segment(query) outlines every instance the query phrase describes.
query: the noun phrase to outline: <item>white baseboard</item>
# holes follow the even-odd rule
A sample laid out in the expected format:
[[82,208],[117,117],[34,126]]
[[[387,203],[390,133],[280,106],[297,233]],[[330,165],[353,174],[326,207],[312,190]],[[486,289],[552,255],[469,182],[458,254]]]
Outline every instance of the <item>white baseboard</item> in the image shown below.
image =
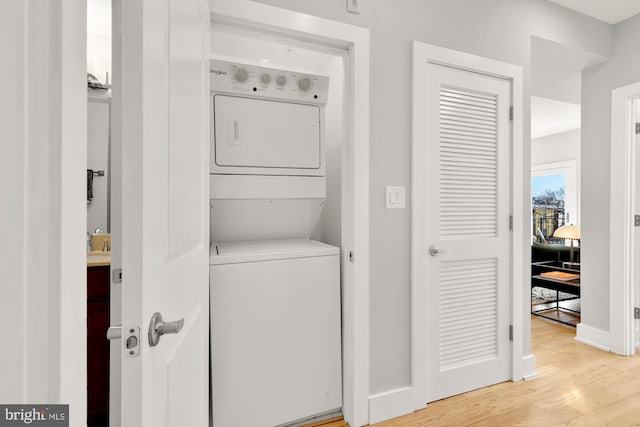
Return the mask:
[[609,352],[610,350],[610,335],[608,331],[604,331],[582,323],[577,324],[577,330],[575,340],[584,344],[592,346],[601,350]]
[[532,354],[523,357],[522,368],[523,366],[523,378],[525,381],[537,378],[538,375],[536,371],[536,357]]
[[413,387],[404,387],[373,395],[369,397],[369,423],[372,424],[414,412],[413,404],[414,400],[414,394]]

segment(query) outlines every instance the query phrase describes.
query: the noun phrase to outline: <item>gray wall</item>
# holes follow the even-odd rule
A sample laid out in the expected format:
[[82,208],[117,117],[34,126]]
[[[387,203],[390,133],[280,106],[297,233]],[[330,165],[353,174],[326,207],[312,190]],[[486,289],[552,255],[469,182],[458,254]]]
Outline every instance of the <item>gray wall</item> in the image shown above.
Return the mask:
[[531,140],[531,164],[536,165],[573,160],[577,160],[577,169],[580,170],[580,155],[581,151],[580,134],[580,129],[570,131],[546,136]]
[[640,81],[640,14],[616,25],[614,29],[614,46],[610,61],[584,71],[582,83],[582,170],[590,172],[582,174],[582,224],[581,257],[583,268],[582,322],[588,325],[609,332],[609,267],[606,261],[609,257],[609,212],[611,116],[611,90]]
[[[562,43],[603,56],[609,56],[612,40],[612,29],[610,25],[573,12],[543,0],[373,0],[361,1],[361,15],[347,13],[345,0],[259,0],[264,3],[369,28],[371,40],[371,306],[371,394],[410,385],[410,210],[386,210],[384,206],[384,185],[404,185],[410,190],[411,41],[417,40],[496,59],[523,66],[525,79],[525,102],[529,97],[531,35]],[[528,171],[530,167],[530,141],[525,138],[522,170]],[[530,135],[529,106],[526,101],[524,135]],[[526,321],[525,354],[530,352],[529,320],[527,314]],[[525,176],[523,192],[525,202],[530,199],[529,177]],[[524,240],[525,265],[529,264],[528,238]],[[527,204],[522,220],[526,225],[530,221]],[[523,309],[528,312],[529,303],[523,299]],[[526,281],[529,276],[529,270],[522,272]]]

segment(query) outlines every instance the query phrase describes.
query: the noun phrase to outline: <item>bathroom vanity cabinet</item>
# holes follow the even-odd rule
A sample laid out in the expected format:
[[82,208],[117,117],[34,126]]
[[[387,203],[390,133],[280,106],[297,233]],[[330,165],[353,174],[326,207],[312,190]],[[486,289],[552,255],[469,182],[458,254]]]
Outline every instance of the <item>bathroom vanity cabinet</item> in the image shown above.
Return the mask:
[[109,280],[110,266],[93,266],[87,268],[87,358],[88,426],[93,427],[108,426],[109,405],[109,342],[106,337],[106,333],[109,326]]

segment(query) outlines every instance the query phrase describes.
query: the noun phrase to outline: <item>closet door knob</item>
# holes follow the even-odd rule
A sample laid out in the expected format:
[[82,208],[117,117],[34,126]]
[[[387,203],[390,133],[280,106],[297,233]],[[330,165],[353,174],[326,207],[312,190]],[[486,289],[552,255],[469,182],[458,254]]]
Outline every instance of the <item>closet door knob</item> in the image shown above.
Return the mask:
[[432,245],[429,249],[429,254],[434,257],[443,254],[450,253],[453,251],[450,249],[441,249],[434,245]]

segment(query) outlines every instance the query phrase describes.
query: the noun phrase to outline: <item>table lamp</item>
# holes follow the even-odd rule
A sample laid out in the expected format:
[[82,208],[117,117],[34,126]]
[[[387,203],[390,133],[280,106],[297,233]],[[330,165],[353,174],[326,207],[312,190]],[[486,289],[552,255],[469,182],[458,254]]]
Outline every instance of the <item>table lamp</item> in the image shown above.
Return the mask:
[[573,241],[581,239],[581,233],[579,227],[571,224],[567,224],[555,230],[553,237],[565,239],[569,239],[571,244],[570,253],[570,262],[573,263],[574,257],[574,245]]

